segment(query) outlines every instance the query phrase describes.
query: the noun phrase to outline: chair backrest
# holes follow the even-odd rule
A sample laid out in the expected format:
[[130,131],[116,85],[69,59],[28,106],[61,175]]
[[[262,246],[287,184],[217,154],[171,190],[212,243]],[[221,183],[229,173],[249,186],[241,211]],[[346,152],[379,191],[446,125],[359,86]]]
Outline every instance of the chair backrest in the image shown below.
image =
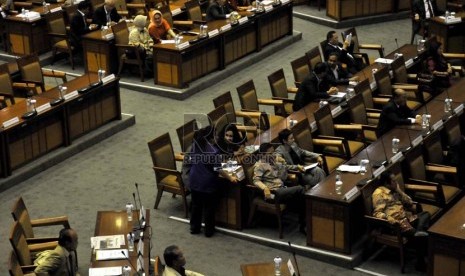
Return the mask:
[[69,26],[74,15],[77,11],[77,6],[79,5],[71,5],[67,6],[62,6],[63,11],[64,9],[65,17],[64,15],[66,25]]
[[127,45],[129,42],[129,32],[126,21],[124,20],[116,24],[111,27],[114,35],[115,41],[116,44]]
[[90,0],[91,8],[92,8],[92,12],[95,12],[96,9],[104,5],[104,0]]
[[21,74],[22,79],[26,81],[32,81],[42,83],[44,83],[44,81],[41,67],[40,62],[36,54],[31,54],[31,55],[20,57],[22,58],[17,59],[17,62],[19,70]]
[[306,56],[308,60],[308,65],[309,63],[310,70],[314,69],[316,64],[320,62],[323,62],[323,58],[321,54],[318,46],[317,46],[306,52]]
[[115,7],[117,11],[127,11],[126,1],[124,0],[115,0]]
[[201,21],[203,20],[202,15],[201,8],[198,1],[196,0],[193,0],[185,2],[185,6],[190,20],[196,20]]
[[10,252],[8,268],[10,276],[23,276],[24,274],[19,263],[18,259],[13,251]]
[[308,59],[305,55],[301,57],[296,59],[292,61],[291,60],[291,65],[294,77],[295,82],[301,83],[304,79],[305,77],[310,75],[311,70],[309,66]]
[[347,36],[347,35],[352,34],[351,46],[352,44],[353,46],[353,52],[358,53],[359,51],[359,44],[358,37],[356,31],[357,30],[353,27],[341,32],[341,40],[344,42]]
[[9,239],[14,251],[21,266],[30,265],[32,265],[32,260],[31,255],[23,229],[21,225],[17,220],[16,222],[14,222],[11,228],[10,235]]
[[24,232],[25,237],[28,238],[34,238],[33,228],[32,228],[30,216],[29,217],[28,211],[22,198],[23,197],[19,197],[14,204],[11,213],[14,220],[19,222],[21,225]]
[[228,91],[223,94],[213,99],[213,101],[215,108],[220,106],[224,106],[225,109],[228,117],[228,121],[231,122],[237,122],[237,119],[235,114],[235,110],[232,98],[230,91]]
[[154,275],[156,276],[160,276],[162,275],[165,268],[165,266],[162,262],[159,256],[158,255],[153,259],[155,260],[154,267]]
[[[153,163],[154,166],[169,169],[176,170],[176,166],[174,157],[174,153],[171,140],[169,133],[166,133],[151,141],[147,143],[150,151]],[[156,177],[158,183],[164,178],[164,175],[156,171]]]
[[427,180],[426,176],[425,163],[423,156],[422,149],[420,146],[416,146],[408,152],[406,153],[405,158],[403,161],[404,167],[404,172],[409,174],[408,175],[412,178],[422,180]]
[[326,40],[322,40],[324,41],[321,41],[319,45],[320,45],[321,51],[323,54],[322,59],[323,57],[323,61],[326,61],[327,57],[328,58],[325,53],[326,45],[327,47],[328,41]]
[[408,81],[408,76],[407,69],[405,65],[405,60],[403,56],[400,56],[391,63],[391,68],[393,72],[393,78],[395,83],[407,83]]
[[321,135],[331,136],[335,136],[334,125],[333,119],[331,114],[331,110],[329,104],[325,105],[314,112],[314,115],[318,130]]
[[310,125],[307,118],[299,122],[291,128],[291,130],[295,139],[295,142],[302,148],[309,151],[314,152],[314,148],[312,140],[312,137]]
[[349,111],[351,116],[351,122],[359,124],[368,124],[368,121],[366,113],[366,109],[363,98],[362,94],[356,94],[354,97],[350,98],[347,102],[349,107]]
[[250,80],[238,87],[237,86],[237,90],[239,97],[242,109],[244,109],[254,111],[259,111],[258,99],[257,97],[255,88],[253,80]]
[[378,93],[384,95],[392,95],[392,85],[389,73],[389,71],[388,67],[383,67],[383,68],[376,70],[378,71],[374,73],[375,80],[377,85]]
[[361,94],[363,98],[364,103],[366,108],[374,108],[372,91],[370,86],[369,79],[364,79],[364,80],[358,83],[354,88],[355,95],[356,94]]
[[[161,12],[164,19],[167,20],[167,21],[172,28],[174,27],[172,14],[169,6],[164,5],[160,7],[159,10]],[[151,18],[153,16],[152,14]]]
[[67,35],[65,23],[64,12],[65,11],[61,10],[56,12],[51,13],[47,13],[45,16],[47,24],[48,31],[52,33]]
[[180,127],[176,129],[177,135],[183,152],[187,152],[188,149],[192,144],[193,139],[195,131],[199,129],[198,128],[197,121],[194,119],[188,122]]
[[219,106],[207,114],[208,118],[209,118],[210,124],[214,129],[216,135],[218,135],[221,130],[229,123],[227,117],[226,111],[224,107],[225,106]]
[[441,141],[440,132],[438,131],[433,131],[431,134],[424,138],[423,143],[424,151],[426,155],[427,162],[430,163],[443,164],[443,149]]
[[282,68],[268,76],[268,80],[271,90],[273,97],[286,98],[288,98],[287,85],[283,70]]
[[459,119],[457,115],[454,115],[448,119],[444,124],[445,141],[448,147],[449,146],[455,145],[461,141],[462,137],[462,133],[461,131]]
[[379,184],[377,180],[373,181],[371,181],[362,187],[361,192],[363,199],[365,214],[369,216],[373,216],[373,206],[372,197],[373,193],[379,186]]
[[0,83],[1,91],[3,94],[7,94],[14,95],[14,92],[12,84],[13,84],[10,73],[9,74],[8,64],[3,64],[1,65],[0,66]]

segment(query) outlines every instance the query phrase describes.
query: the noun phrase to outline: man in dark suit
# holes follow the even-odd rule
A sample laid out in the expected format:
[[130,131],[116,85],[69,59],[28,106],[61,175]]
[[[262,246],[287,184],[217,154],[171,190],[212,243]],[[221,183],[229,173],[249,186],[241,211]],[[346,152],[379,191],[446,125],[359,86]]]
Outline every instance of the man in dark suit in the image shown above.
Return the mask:
[[78,2],[78,8],[73,16],[71,20],[70,25],[71,42],[75,49],[78,50],[82,49],[81,40],[81,36],[94,30],[98,28],[96,24],[89,24],[86,22],[86,18],[88,15],[90,10],[90,6],[89,2],[85,1]]
[[108,22],[109,23],[113,25],[114,24],[115,24],[121,20],[121,16],[120,16],[115,8],[115,4],[116,0],[105,0],[105,1],[104,5],[98,8],[94,11],[92,23],[97,25],[99,29],[102,26],[106,26]]
[[412,6],[412,11],[414,15],[413,26],[413,34],[420,34],[423,38],[428,37],[428,31],[429,23],[429,19],[439,15],[439,13],[437,5],[436,0],[414,0]]
[[329,56],[326,62],[328,66],[327,74],[326,75],[327,79],[331,85],[335,86],[340,85],[348,85],[350,80],[351,81],[355,81],[359,79],[356,75],[355,77],[344,68],[343,68],[342,64],[338,61],[339,56],[337,52],[332,52]]
[[394,92],[393,98],[389,103],[384,106],[382,111],[380,117],[377,128],[377,133],[378,137],[379,137],[398,125],[402,125],[419,124],[421,120],[421,116],[414,113],[406,104],[406,96],[405,92],[399,89]]
[[329,94],[336,93],[339,91],[336,87],[330,87],[328,80],[326,79],[327,67],[326,63],[317,63],[313,71],[302,82],[296,94],[293,106],[293,110],[295,111],[299,110],[305,106],[312,101],[319,99],[325,99],[329,97]]
[[344,43],[340,43],[338,38],[338,34],[334,31],[329,31],[327,34],[327,42],[326,46],[324,50],[324,56],[327,61],[331,53],[336,52],[339,56],[339,61],[347,65],[347,70],[353,74],[354,74],[361,70],[364,66],[362,62],[354,57],[352,51],[350,43],[348,40],[344,40]]

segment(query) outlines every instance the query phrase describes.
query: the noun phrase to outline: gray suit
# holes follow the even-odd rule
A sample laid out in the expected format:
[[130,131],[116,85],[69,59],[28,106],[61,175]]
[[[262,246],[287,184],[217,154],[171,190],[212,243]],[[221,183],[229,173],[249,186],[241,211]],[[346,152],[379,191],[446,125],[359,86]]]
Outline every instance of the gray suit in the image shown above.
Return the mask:
[[[39,276],[74,276],[78,275],[77,273],[76,260],[76,256],[75,252],[69,252],[63,247],[59,245],[53,250],[49,253],[47,257],[37,264],[37,268],[33,271]],[[70,262],[69,256],[72,255],[72,265]]]
[[[303,165],[315,162],[319,155],[315,153],[305,150],[301,148],[294,142],[291,147],[291,148],[301,160],[300,164],[295,164],[290,153],[283,144],[276,148],[275,153],[280,155],[283,159],[284,158],[287,164],[287,169],[294,170],[298,170],[298,165]],[[303,173],[302,174],[302,181],[306,188],[309,188],[315,185],[324,179],[326,175],[323,169],[316,167],[312,169]]]

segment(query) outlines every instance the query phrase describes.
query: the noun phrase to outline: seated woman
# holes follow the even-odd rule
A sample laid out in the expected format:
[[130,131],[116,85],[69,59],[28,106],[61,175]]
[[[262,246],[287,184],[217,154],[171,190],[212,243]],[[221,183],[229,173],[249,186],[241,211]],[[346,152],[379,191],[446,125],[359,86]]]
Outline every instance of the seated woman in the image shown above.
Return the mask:
[[169,24],[166,19],[164,19],[162,14],[159,10],[155,10],[150,24],[148,30],[150,36],[153,40],[155,44],[160,43],[162,39],[163,40],[169,39],[167,38],[167,34],[168,35],[172,38],[176,37],[174,32]]
[[441,43],[434,40],[430,44],[428,50],[428,56],[425,62],[425,73],[429,73],[433,77],[431,85],[432,88],[446,88],[450,87],[450,76],[452,73],[452,68],[450,64],[445,60],[443,53],[443,48]]
[[146,26],[147,16],[141,15],[137,15],[134,19],[134,27],[129,34],[129,45],[133,45],[138,46],[139,53],[141,56],[141,58],[151,59],[153,51],[153,41],[148,33]]
[[225,19],[229,18],[231,12],[234,11],[233,7],[231,6],[227,0],[211,0],[211,1],[206,11],[206,21],[211,21],[221,19]]
[[244,144],[246,141],[246,139],[242,137],[238,130],[236,126],[232,124],[227,124],[229,125],[225,125],[218,135],[217,145],[220,151],[224,156],[225,160],[229,159],[233,159],[243,154],[244,154]]

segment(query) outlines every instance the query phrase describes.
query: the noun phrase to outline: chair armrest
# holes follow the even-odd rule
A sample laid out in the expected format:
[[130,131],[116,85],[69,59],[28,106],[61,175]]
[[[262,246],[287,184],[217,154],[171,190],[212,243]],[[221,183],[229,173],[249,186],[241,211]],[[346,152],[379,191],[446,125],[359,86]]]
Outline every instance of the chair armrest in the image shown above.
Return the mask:
[[[22,270],[24,274],[33,273],[33,271],[38,267],[35,265],[23,265],[25,266],[21,266],[21,270]],[[34,273],[33,275],[35,275]]]
[[465,54],[461,53],[443,53],[444,57],[447,59],[465,59]]
[[27,238],[26,240],[28,244],[49,243],[47,242],[58,242],[58,237],[41,237],[37,238]]
[[365,64],[369,65],[370,64],[368,55],[365,53],[355,53],[354,51],[353,56],[364,60]]
[[351,131],[355,131],[360,132],[363,128],[364,127],[360,124],[334,124],[334,129],[336,130]]
[[366,113],[367,117],[368,118],[375,119],[379,119],[381,114],[380,113],[376,113],[368,112]]
[[324,135],[320,135],[317,137],[324,139],[334,140],[338,140],[342,141],[346,139],[344,137],[332,136]]
[[193,23],[196,24],[205,24],[208,23],[204,20],[193,20]]
[[288,87],[287,90],[288,93],[297,93],[298,89],[297,87]]
[[258,104],[265,105],[273,105],[271,106],[282,105],[283,103],[283,101],[282,100],[266,99],[258,99]]
[[427,185],[409,184],[404,184],[405,191],[406,190],[410,190],[416,192],[436,193],[437,193],[438,189],[436,188],[439,186],[435,185]]
[[414,84],[397,83],[396,83],[392,85],[392,88],[395,89],[412,90],[418,90],[418,85]]
[[443,165],[439,166],[435,164],[429,163],[429,164],[425,166],[425,168],[427,171],[439,173],[453,174],[457,174],[457,168],[455,167],[445,166]]
[[255,126],[250,126],[240,125],[236,125],[237,129],[240,131],[253,132],[257,132],[257,127]]
[[33,244],[29,244],[28,246],[30,251],[36,252],[37,251],[51,250],[55,248],[58,244],[58,242],[47,242],[45,243]]
[[194,22],[190,20],[180,21],[182,20],[175,20],[174,22],[173,20],[173,25],[178,26],[190,26],[194,25]]
[[389,102],[390,98],[390,97],[387,96],[389,95],[383,95],[383,97],[373,97],[373,102],[374,104],[385,105]]
[[[144,9],[146,8],[145,4],[141,3],[127,3],[126,6],[128,9]],[[119,14],[119,11],[118,12]]]
[[182,162],[184,159],[184,153],[182,152],[178,153],[175,153],[174,158],[175,156],[175,161],[177,161]]
[[32,227],[46,226],[55,225],[63,225],[64,228],[70,228],[70,226],[69,221],[67,216],[57,216],[59,217],[54,217],[37,219],[31,220],[31,223]]
[[54,33],[51,32],[47,33],[47,35],[60,38],[64,39],[64,40],[68,38],[67,35],[59,33]]
[[312,141],[314,145],[327,146],[334,146],[341,147],[343,144],[343,140],[338,140],[334,139],[334,140],[325,139],[313,138]]
[[377,130],[377,126],[373,125],[361,125],[363,130],[377,131],[375,130]]
[[56,71],[46,70],[42,69],[42,72],[43,76],[47,77],[60,78],[64,81],[62,82],[67,82],[66,73],[61,71]]
[[376,217],[368,215],[365,215],[365,219],[372,225],[379,226],[377,227],[393,228],[393,229],[397,227],[399,230],[399,225],[397,224],[391,224],[385,219],[376,218]]
[[273,100],[279,100],[283,102],[284,103],[294,103],[294,99],[285,98],[279,97],[272,97]]
[[365,108],[366,112],[379,113],[383,112],[382,111],[381,109],[369,108]]
[[430,181],[417,179],[413,178],[409,178],[409,181],[414,182],[412,183],[417,184],[430,185],[435,186],[439,185],[438,183]]
[[358,45],[359,49],[376,50],[378,51],[380,57],[383,58],[384,56],[384,49],[382,45],[380,44],[360,44]]
[[249,111],[241,110],[239,111],[235,111],[235,115],[238,117],[245,117],[256,118],[260,118],[261,114],[261,112],[257,111]]
[[154,166],[153,169],[155,172],[159,172],[166,173],[175,174],[180,176],[180,172],[179,172],[176,170],[169,169],[165,168],[157,167]]

